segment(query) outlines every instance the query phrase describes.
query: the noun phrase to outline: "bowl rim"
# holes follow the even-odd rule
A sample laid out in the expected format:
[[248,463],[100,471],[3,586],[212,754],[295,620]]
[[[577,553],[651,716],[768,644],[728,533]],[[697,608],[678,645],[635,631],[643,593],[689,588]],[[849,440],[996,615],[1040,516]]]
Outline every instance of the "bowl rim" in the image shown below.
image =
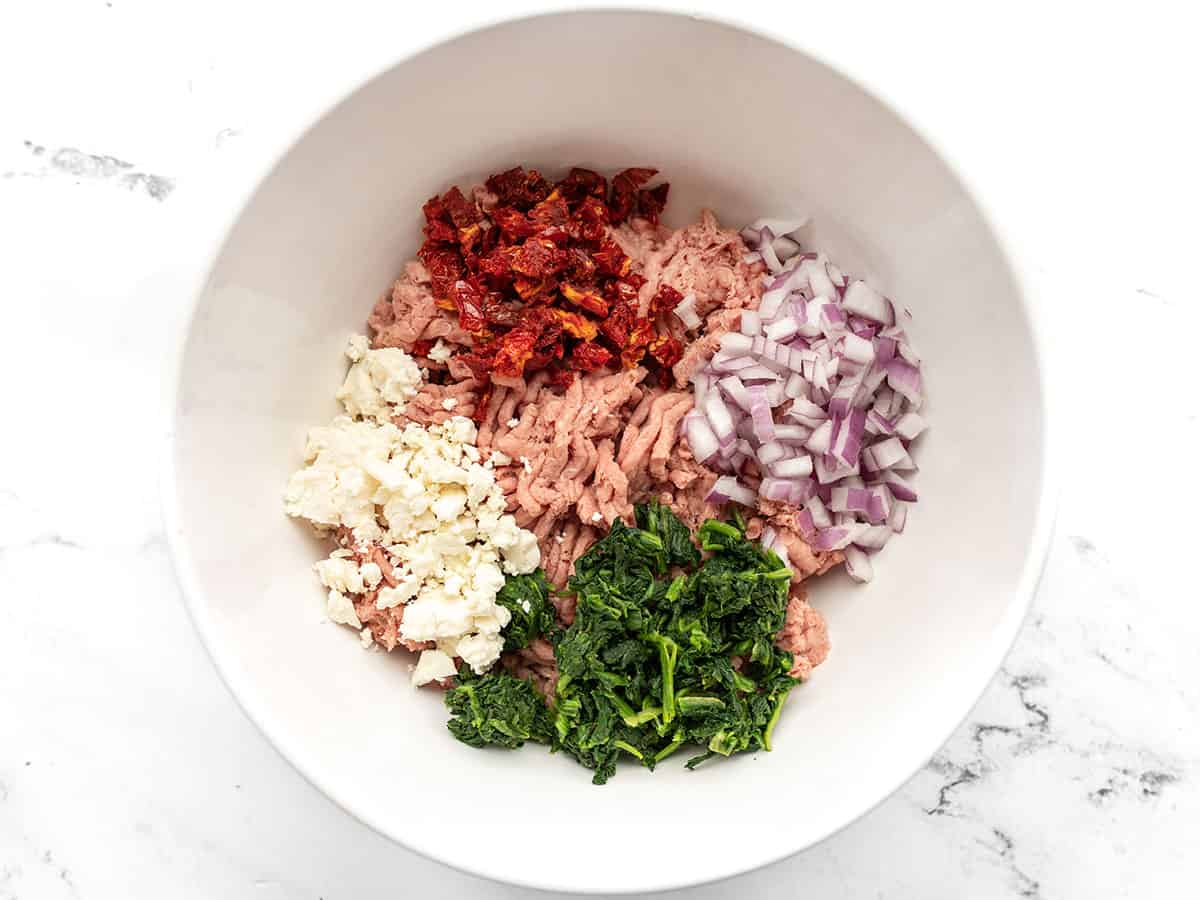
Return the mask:
[[201,237],[206,249],[170,263],[182,275],[185,294],[169,332],[163,416],[165,426],[160,475],[161,509],[167,547],[189,617],[212,664],[235,702],[277,753],[313,787],[356,820],[407,849],[463,873],[535,890],[595,894],[602,889],[539,877],[539,873],[479,867],[443,853],[437,841],[424,841],[418,831],[400,836],[391,827],[339,797],[322,776],[302,763],[303,754],[278,732],[232,664],[233,654],[217,639],[182,526],[176,466],[178,403],[189,337],[203,297],[232,230],[250,206],[260,188],[296,145],[344,102],[400,64],[471,34],[543,18],[582,13],[627,14],[696,19],[719,27],[737,30],[808,57],[871,98],[905,125],[941,163],[977,211],[1017,289],[1019,308],[1029,329],[1042,415],[1041,491],[1017,587],[974,672],[987,672],[975,688],[973,678],[963,680],[961,707],[945,734],[933,734],[920,758],[898,768],[902,775],[876,800],[825,831],[820,837],[783,852],[769,850],[731,862],[726,873],[700,880],[644,878],[602,892],[623,894],[666,891],[723,881],[788,858],[828,840],[888,800],[926,764],[968,718],[1008,656],[1031,609],[1044,572],[1054,532],[1060,492],[1054,378],[1048,364],[1049,316],[1036,305],[1030,281],[1010,238],[981,189],[965,180],[964,170],[912,107],[854,76],[801,39],[754,19],[752,12],[699,13],[677,3],[644,0],[636,5],[578,7],[562,2],[542,4],[537,11],[477,17],[445,31],[428,33],[399,55],[355,74],[309,107],[302,117],[288,116],[278,129],[263,129],[271,143],[251,152],[235,171],[222,170],[219,187],[215,171],[200,175],[176,205],[190,247]]

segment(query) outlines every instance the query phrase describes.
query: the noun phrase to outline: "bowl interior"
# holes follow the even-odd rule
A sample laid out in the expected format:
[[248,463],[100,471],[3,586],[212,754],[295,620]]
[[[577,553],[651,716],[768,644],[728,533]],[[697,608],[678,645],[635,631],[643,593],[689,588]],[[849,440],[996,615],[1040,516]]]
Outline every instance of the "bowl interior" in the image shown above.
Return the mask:
[[[732,27],[680,16],[610,11],[521,20],[467,35],[402,62],[358,90],[308,131],[264,180],[228,235],[200,297],[183,353],[172,455],[176,479],[170,526],[192,609],[209,647],[238,698],[282,752],[322,789],[365,822],[423,853],[480,874],[543,887],[613,891],[665,888],[734,874],[812,844],[869,809],[921,765],[966,713],[1002,657],[1024,612],[1042,484],[1043,420],[1038,364],[1018,285],[984,219],[951,171],[895,114],[844,78],[795,49]],[[800,212],[813,216],[809,241],[913,311],[913,338],[925,361],[932,428],[919,445],[921,503],[912,508],[906,533],[877,558],[875,583],[856,587],[841,575],[823,578],[811,593],[829,622],[834,651],[808,684],[794,692],[777,731],[776,750],[687,771],[674,759],[653,774],[630,766],[601,789],[569,760],[533,747],[514,753],[473,751],[448,737],[440,695],[408,687],[409,655],[361,652],[355,632],[326,624],[312,564],[324,551],[304,526],[283,517],[281,489],[300,459],[306,430],[332,417],[344,343],[419,244],[420,204],[433,193],[519,162],[555,174],[574,163],[610,172],[629,165],[655,165],[672,184],[668,222],[680,225],[709,205],[726,224]],[[605,864],[597,846],[620,845],[623,866]]]

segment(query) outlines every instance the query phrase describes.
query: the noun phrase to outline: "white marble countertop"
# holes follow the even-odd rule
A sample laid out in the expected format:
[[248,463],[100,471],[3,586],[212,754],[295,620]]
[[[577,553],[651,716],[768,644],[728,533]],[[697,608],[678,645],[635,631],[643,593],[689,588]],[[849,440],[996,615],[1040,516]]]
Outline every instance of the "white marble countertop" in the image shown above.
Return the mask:
[[[253,898],[522,897],[527,893],[458,874],[393,845],[342,813],[295,774],[243,716],[210,665],[181,604],[159,525],[157,477],[166,326],[183,302],[160,270],[162,233],[175,187],[239,151],[239,142],[360,72],[384,63],[395,29],[447,29],[481,4],[412,17],[365,0],[324,4],[47,0],[8,7],[0,37],[0,337],[5,426],[0,462],[0,899],[191,897]],[[1149,898],[1196,897],[1200,857],[1200,596],[1191,573],[1200,490],[1186,463],[1200,451],[1200,393],[1194,367],[1200,303],[1194,272],[1199,145],[1193,102],[1200,71],[1187,23],[1146,2],[1124,17],[1007,4],[989,20],[957,3],[915,4],[789,13],[809,45],[919,113],[1017,235],[1054,328],[1055,361],[1069,400],[1059,411],[1071,443],[1057,534],[1035,608],[1006,664],[948,745],[899,792],[857,823],[810,851],[749,876],[688,892],[698,898]]]

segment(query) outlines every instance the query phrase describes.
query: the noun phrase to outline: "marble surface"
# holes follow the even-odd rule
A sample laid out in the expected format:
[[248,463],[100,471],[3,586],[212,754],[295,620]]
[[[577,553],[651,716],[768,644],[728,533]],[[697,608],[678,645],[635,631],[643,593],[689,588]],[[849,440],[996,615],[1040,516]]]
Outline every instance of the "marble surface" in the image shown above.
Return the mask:
[[[167,329],[185,298],[171,291],[167,221],[176,188],[240,152],[238,145],[388,59],[398,28],[434,35],[517,6],[466,4],[416,17],[363,1],[308,5],[57,0],[8,6],[0,36],[0,348],[5,424],[0,460],[0,900],[85,897],[368,898],[402,895],[520,898],[528,893],[465,876],[413,855],[350,819],[303,781],[245,719],[211,667],[184,611],[162,538],[157,477]],[[763,871],[688,892],[688,897],[1194,898],[1200,871],[1200,599],[1191,571],[1200,490],[1192,473],[1172,471],[1200,450],[1194,338],[1200,315],[1194,265],[1197,137],[1191,92],[1200,72],[1185,25],[1167,5],[1140,4],[1136,22],[1090,9],[1085,34],[1068,11],[1008,4],[990,20],[950,4],[905,4],[903,11],[853,4],[783,16],[778,27],[802,29],[807,43],[916,113],[978,185],[1018,239],[1052,326],[1055,365],[1067,401],[1058,412],[1070,443],[1057,535],[1034,609],[1004,667],[949,743],[894,797],[826,843]]]

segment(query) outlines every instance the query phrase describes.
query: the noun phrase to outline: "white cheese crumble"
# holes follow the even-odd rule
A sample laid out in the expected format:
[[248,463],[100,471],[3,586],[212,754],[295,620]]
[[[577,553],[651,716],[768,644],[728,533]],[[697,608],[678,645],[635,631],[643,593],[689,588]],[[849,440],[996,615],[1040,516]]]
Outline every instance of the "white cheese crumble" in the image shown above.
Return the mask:
[[[503,642],[500,632],[510,619],[509,611],[494,600],[506,574],[533,572],[541,561],[535,534],[518,526],[513,516],[504,512],[505,499],[491,469],[479,464],[474,423],[460,415],[426,428],[412,423],[401,429],[390,422],[365,421],[339,416],[328,426],[310,431],[305,468],[292,475],[284,504],[289,515],[305,517],[323,528],[348,527],[359,544],[381,544],[392,563],[396,585],[378,587],[375,603],[380,610],[405,604],[399,635],[407,642],[434,642],[435,649],[424,650],[413,673],[414,685],[453,675],[453,657],[459,657],[478,673],[486,671],[499,657]],[[350,596],[378,586],[383,574],[374,562],[358,566],[346,551],[337,551],[315,567],[329,589],[328,616],[331,620],[360,627]]]
[[423,651],[412,673],[414,687],[432,681],[452,677],[457,673],[452,657],[440,650],[434,649]]
[[509,419],[507,423],[507,427],[511,429],[516,428],[520,424],[519,419],[514,417]]
[[437,362],[446,363],[454,353],[449,346],[439,337],[428,353],[428,358]]
[[380,422],[388,422],[395,411],[416,394],[421,381],[421,373],[412,357],[399,348],[369,349],[366,337],[357,334],[349,339],[346,355],[353,362],[337,395],[349,415],[374,419]]
[[603,514],[599,511],[594,511],[590,518],[592,522],[599,522],[603,520]]
[[442,404],[443,409],[447,411],[453,410],[456,406],[458,402],[456,398],[447,398],[443,399]]

